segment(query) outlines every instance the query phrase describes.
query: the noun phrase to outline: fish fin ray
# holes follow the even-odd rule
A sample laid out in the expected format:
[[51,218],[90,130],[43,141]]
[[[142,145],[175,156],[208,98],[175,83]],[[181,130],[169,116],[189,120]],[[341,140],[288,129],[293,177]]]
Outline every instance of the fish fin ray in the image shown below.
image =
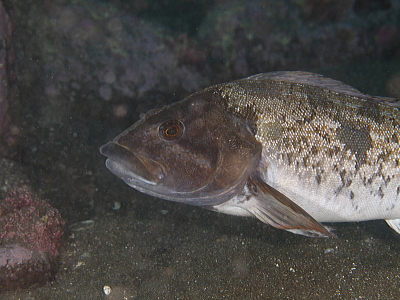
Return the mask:
[[400,100],[399,98],[381,97],[374,97],[373,95],[373,98],[374,100],[388,105],[396,108],[400,109]]
[[336,237],[334,233],[314,219],[313,217],[287,197],[272,187],[265,183],[257,172],[255,172],[251,175],[249,184],[251,184],[256,197],[249,200],[245,205],[246,209],[263,222],[280,229],[284,229],[295,233],[309,236],[332,237]]
[[269,80],[276,81],[289,82],[297,84],[302,84],[307,85],[316,86],[336,92],[343,93],[357,97],[367,98],[370,100],[392,106],[400,109],[400,99],[396,98],[386,97],[380,97],[367,95],[361,92],[355,88],[340,81],[326,77],[322,75],[303,71],[275,71],[277,72],[262,73],[251,76],[240,80],[249,80],[260,81]]
[[388,225],[394,230],[398,233],[400,234],[400,219],[392,219],[390,220],[385,220]]
[[277,72],[262,73],[250,76],[243,80],[254,80],[258,81],[269,80],[287,82],[291,82],[297,84],[301,84],[314,86],[318,86],[322,88],[331,90],[336,92],[350,94],[354,96],[361,97],[365,97],[365,95],[355,88],[340,81],[326,77],[322,75],[303,71],[275,71]]
[[[297,234],[309,237],[327,237],[326,234],[319,232],[320,231],[301,229],[286,229],[286,231],[296,234]],[[323,226],[332,234],[334,234],[334,228],[329,226]]]

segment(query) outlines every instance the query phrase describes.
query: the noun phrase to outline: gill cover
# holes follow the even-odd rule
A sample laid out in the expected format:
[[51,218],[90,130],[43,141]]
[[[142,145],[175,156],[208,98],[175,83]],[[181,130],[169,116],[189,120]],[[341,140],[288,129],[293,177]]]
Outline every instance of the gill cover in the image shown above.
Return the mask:
[[192,95],[185,99],[164,108],[149,112],[139,121],[126,130],[109,143],[103,146],[100,151],[104,155],[108,157],[106,164],[110,171],[117,175],[129,185],[142,192],[164,199],[202,206],[207,206],[219,204],[228,200],[240,192],[246,183],[250,175],[257,167],[261,154],[261,145],[255,138],[248,125],[229,114],[222,103],[212,91]]

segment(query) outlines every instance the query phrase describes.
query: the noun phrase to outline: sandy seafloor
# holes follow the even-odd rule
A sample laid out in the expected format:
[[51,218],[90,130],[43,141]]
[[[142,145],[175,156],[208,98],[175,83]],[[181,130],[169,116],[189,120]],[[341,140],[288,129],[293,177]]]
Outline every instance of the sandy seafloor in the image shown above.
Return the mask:
[[[55,282],[46,286],[2,295],[3,299],[399,299],[399,238],[381,222],[343,225],[337,226],[340,235],[340,239],[310,239],[273,229],[254,220],[224,216],[178,204],[173,204],[139,196],[132,196],[132,200],[142,202],[121,217],[111,213],[95,220],[94,227],[70,235],[66,239],[61,268]],[[102,292],[105,285],[112,287],[111,295],[107,297]]]
[[[89,109],[96,110],[100,104],[82,105],[82,116],[70,115],[69,107],[58,108],[53,91],[29,97],[36,84],[35,78],[19,74],[20,85],[24,86],[24,80],[31,81],[21,93],[25,98],[18,156],[13,159],[21,166],[16,176],[12,171],[3,177],[15,178],[22,174],[30,178],[29,186],[36,193],[60,210],[66,222],[66,230],[61,251],[60,267],[54,281],[42,287],[32,287],[28,289],[1,293],[0,299],[10,300],[119,299],[359,299],[400,299],[400,237],[382,221],[341,224],[329,224],[336,228],[338,239],[317,239],[300,236],[273,228],[254,219],[224,215],[183,204],[165,201],[142,194],[129,187],[107,170],[98,148],[135,121],[140,112],[131,113],[122,121],[108,121],[102,113],[97,119],[88,115],[88,120],[81,118]],[[366,60],[314,71],[342,80],[366,93],[385,95],[385,83],[390,74],[400,71],[399,57],[388,60]],[[62,111],[68,118],[52,123],[52,109],[55,117]],[[103,286],[111,287],[111,295],[105,296]],[[76,99],[71,110],[76,112],[80,104]],[[41,96],[42,108],[32,100]],[[84,99],[88,95],[80,95],[79,100]]]
[[[98,147],[107,140],[94,140],[69,145],[72,154],[74,146],[79,149],[79,156],[63,153],[58,164],[73,160],[75,166],[83,165],[82,169],[75,170],[71,176],[37,167],[24,166],[31,177],[34,189],[41,192],[66,215],[67,229],[62,249],[60,269],[55,281],[45,286],[1,294],[1,299],[232,299],[400,299],[400,237],[382,221],[334,224],[339,239],[319,239],[303,237],[270,227],[254,219],[224,215],[183,204],[170,202],[144,195],[130,188],[108,171],[103,164],[105,159],[98,152]],[[348,79],[366,80],[370,69],[382,64],[366,62],[364,67],[345,66],[340,69],[353,68],[354,72],[348,71]],[[105,285],[111,287],[111,294],[107,297],[102,290]],[[51,153],[52,146],[47,148],[48,155],[56,158],[57,152]],[[77,198],[81,201],[68,202]],[[79,207],[85,202],[87,207]]]

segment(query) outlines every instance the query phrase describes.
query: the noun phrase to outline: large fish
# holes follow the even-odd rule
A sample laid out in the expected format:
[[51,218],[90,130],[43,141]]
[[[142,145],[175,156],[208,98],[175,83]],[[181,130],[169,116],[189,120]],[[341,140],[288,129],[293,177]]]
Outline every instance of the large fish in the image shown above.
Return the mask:
[[176,103],[159,109],[152,110],[110,142],[101,147],[100,152],[107,157],[106,165],[109,170],[132,187],[144,193],[160,198],[194,205],[224,213],[243,216],[255,216],[264,223],[299,234],[328,237],[335,235],[321,222],[347,222],[383,219],[395,230],[400,233],[400,112],[396,106],[400,103],[393,99],[366,95],[341,82],[315,74],[303,72],[273,72],[253,76],[227,83],[215,85],[195,93]]

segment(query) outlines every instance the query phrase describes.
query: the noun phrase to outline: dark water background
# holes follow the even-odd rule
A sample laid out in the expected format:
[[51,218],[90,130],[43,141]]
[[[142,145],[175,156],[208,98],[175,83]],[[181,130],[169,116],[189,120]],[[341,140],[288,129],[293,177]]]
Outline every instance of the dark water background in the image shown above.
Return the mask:
[[[317,72],[345,82],[369,94],[400,97],[400,2],[395,0],[375,1],[358,0],[348,1],[222,1],[167,0],[161,1],[92,1],[88,0],[29,1],[7,0],[4,4],[11,13],[14,25],[15,63],[16,80],[11,87],[15,96],[10,100],[14,121],[22,131],[13,156],[5,158],[21,166],[20,171],[3,171],[2,178],[28,177],[30,188],[62,212],[67,226],[61,253],[61,263],[55,281],[42,287],[3,293],[0,299],[301,299],[396,299],[400,298],[399,269],[400,237],[382,221],[342,224],[334,224],[340,239],[312,239],[278,230],[253,219],[223,215],[182,204],[156,199],[131,189],[106,169],[98,148],[137,120],[140,114],[152,108],[170,103],[208,85],[275,70],[304,70]],[[103,286],[111,286],[112,292],[108,297],[103,293]],[[1,190],[8,190],[9,181]]]

